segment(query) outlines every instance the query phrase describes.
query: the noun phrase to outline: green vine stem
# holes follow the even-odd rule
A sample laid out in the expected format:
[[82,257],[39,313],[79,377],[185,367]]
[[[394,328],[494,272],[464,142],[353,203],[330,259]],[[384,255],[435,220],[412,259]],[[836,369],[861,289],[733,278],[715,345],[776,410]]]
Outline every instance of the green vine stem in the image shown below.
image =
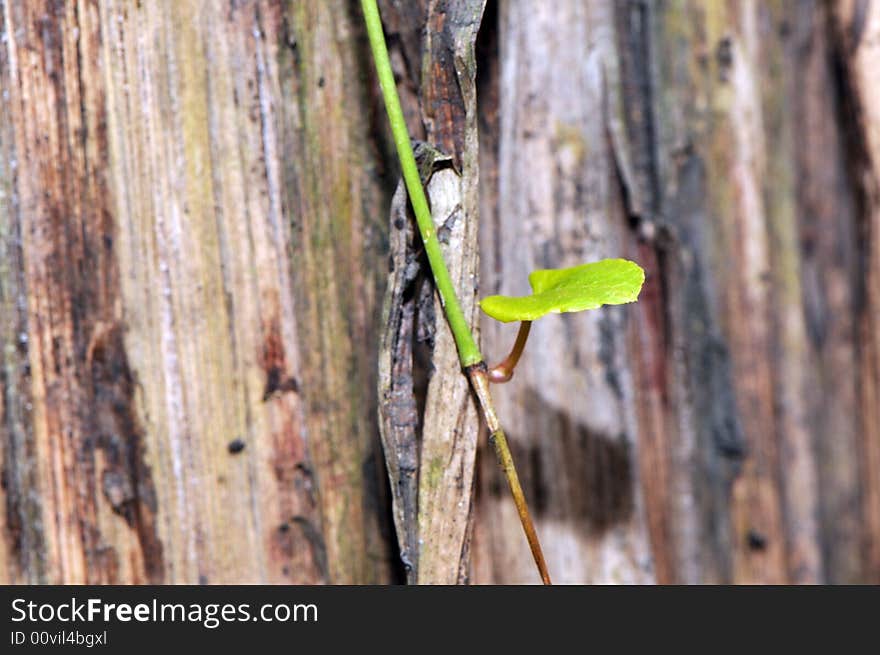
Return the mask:
[[543,554],[513,462],[507,441],[499,423],[489,391],[489,377],[483,357],[464,316],[441,252],[434,224],[419,174],[394,79],[376,0],[362,0],[361,3],[373,57],[405,183],[441,303],[456,344],[460,362],[478,399],[482,414],[490,433],[490,438],[514,499],[534,559],[544,584],[551,583]]
[[455,293],[454,287],[443,258],[433,221],[422,185],[396,87],[390,62],[378,8],[375,0],[362,0],[362,6],[373,56],[393,136],[400,161],[403,176],[442,305],[456,344],[462,366],[467,367],[482,361],[482,356],[469,328]]

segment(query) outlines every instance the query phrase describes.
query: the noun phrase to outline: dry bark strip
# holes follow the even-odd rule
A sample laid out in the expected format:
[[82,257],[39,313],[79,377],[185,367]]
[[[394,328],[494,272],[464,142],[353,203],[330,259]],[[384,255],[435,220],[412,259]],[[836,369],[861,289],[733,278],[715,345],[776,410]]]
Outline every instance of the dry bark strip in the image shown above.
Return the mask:
[[[415,257],[411,218],[405,214],[400,186],[392,207],[391,232],[391,272],[386,298],[387,326],[380,355],[380,415],[393,499],[393,511],[402,557],[409,581],[426,584],[455,583],[468,579],[472,488],[479,421],[466,378],[462,375],[455,345],[430,283],[425,263]],[[421,165],[441,247],[465,315],[472,325],[476,323],[477,221],[477,143],[474,45],[484,2],[429,2],[426,11],[420,93],[420,109],[427,141],[448,157],[431,157]],[[415,390],[413,340],[431,343],[427,387]],[[394,32],[407,31],[398,8],[392,6]],[[408,56],[405,39],[398,52]]]
[[407,211],[408,203],[405,186],[401,180],[392,201],[389,241],[389,276],[383,313],[383,329],[379,354],[378,397],[379,423],[392,497],[392,511],[401,560],[409,584],[417,583],[418,547],[418,489],[420,413],[416,397],[413,354],[419,295],[417,290],[423,263],[418,260],[413,219]]
[[[452,157],[456,169],[446,168],[434,174],[427,189],[444,256],[466,320],[476,330],[479,314],[477,306],[478,244],[478,185],[479,179],[474,46],[485,0],[431,0],[428,5],[422,66],[421,107],[427,141]],[[471,503],[479,423],[475,403],[466,378],[462,375],[455,344],[435,297],[436,330],[432,362],[433,372],[428,386],[423,421],[419,493],[420,581],[427,583],[453,583],[468,580],[470,563]]]

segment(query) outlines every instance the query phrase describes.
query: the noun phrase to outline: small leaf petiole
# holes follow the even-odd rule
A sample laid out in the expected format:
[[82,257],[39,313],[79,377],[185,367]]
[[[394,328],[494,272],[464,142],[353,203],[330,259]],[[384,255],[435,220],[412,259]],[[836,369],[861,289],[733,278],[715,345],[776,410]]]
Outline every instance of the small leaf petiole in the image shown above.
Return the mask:
[[507,383],[513,376],[514,370],[523,352],[530,331],[531,321],[522,321],[517,335],[515,343],[511,351],[503,361],[489,370],[488,377],[489,381],[493,383]]

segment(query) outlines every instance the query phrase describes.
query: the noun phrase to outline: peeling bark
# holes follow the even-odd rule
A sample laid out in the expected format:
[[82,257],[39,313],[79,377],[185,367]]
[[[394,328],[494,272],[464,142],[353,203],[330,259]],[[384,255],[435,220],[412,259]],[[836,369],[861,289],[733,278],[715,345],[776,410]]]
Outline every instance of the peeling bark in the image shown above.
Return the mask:
[[[467,380],[462,374],[456,347],[431,284],[426,261],[418,262],[414,251],[412,218],[403,211],[401,186],[392,209],[391,272],[386,300],[387,325],[380,357],[380,412],[401,554],[409,581],[425,584],[452,584],[468,579],[472,490],[479,421]],[[466,318],[475,325],[477,314],[477,183],[478,179],[474,42],[483,7],[483,2],[441,2],[428,2],[419,105],[428,144],[451,161],[438,167],[427,160],[422,163],[423,177],[442,249]],[[430,346],[426,385],[415,382],[413,338]],[[417,265],[423,270],[416,286]],[[416,397],[424,398],[419,408]]]
[[408,583],[413,584],[418,581],[418,495],[420,410],[416,396],[414,349],[416,345],[416,324],[419,314],[420,285],[425,283],[424,264],[416,254],[414,218],[407,213],[408,205],[405,186],[401,180],[392,201],[389,244],[389,276],[383,313],[384,327],[379,356],[379,411],[380,429],[391,489],[392,511],[400,555]]

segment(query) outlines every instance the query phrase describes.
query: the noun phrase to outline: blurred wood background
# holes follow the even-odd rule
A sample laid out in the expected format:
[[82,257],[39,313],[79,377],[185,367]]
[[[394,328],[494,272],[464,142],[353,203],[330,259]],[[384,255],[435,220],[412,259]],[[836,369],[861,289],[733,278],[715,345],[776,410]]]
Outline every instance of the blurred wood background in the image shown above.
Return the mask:
[[[477,295],[526,292],[528,270],[618,255],[636,259],[649,274],[639,304],[536,322],[520,370],[495,393],[556,582],[803,583],[880,582],[880,3],[875,0],[562,0],[552,3],[467,0],[380,1],[405,111],[413,134],[451,155],[461,180],[465,260],[481,262]],[[383,583],[404,581],[379,437],[377,361],[389,264],[390,208],[398,170],[356,0],[0,0],[0,583]],[[419,543],[440,544],[454,556],[419,581],[538,582],[516,514],[491,452],[471,419],[461,418],[454,439],[430,440],[432,462],[450,462],[443,476],[420,481]],[[415,335],[413,395],[421,412],[441,411],[438,380],[458,384],[438,355],[433,378],[430,345],[442,350],[444,323],[436,311],[433,337]],[[482,348],[491,360],[504,356],[517,328],[482,320]],[[448,407],[465,418],[467,402]]]

